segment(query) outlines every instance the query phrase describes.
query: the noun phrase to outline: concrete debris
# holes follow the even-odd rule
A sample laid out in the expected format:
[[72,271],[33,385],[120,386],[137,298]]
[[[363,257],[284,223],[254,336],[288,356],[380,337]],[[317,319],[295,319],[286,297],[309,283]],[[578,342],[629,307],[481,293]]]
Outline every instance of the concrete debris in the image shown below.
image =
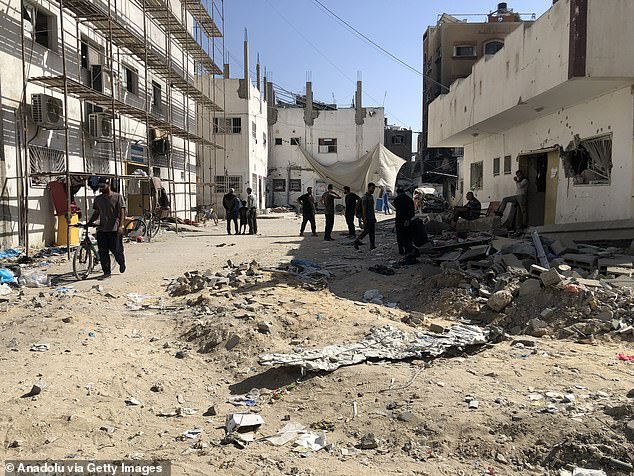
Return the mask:
[[379,445],[374,433],[366,433],[360,440],[356,446],[358,448],[362,450],[376,449]]
[[466,347],[485,344],[493,338],[495,333],[490,329],[486,329],[476,326],[458,324],[452,327],[446,333],[441,335],[432,333],[420,332],[413,334],[401,331],[390,325],[371,329],[364,339],[357,343],[349,344],[332,345],[319,349],[300,351],[290,354],[265,354],[259,356],[259,364],[266,366],[296,366],[309,371],[332,371],[343,366],[353,365],[370,360],[401,360],[412,358],[438,357],[451,349],[462,349]]
[[514,289],[508,288],[503,290],[495,292],[487,301],[487,305],[492,309],[497,312],[501,312],[512,302],[514,297],[513,293]]
[[235,443],[243,447],[248,443],[255,441],[255,434],[264,422],[263,418],[259,414],[243,413],[234,413],[226,416],[226,421],[225,426],[226,436],[222,443]]
[[[221,272],[215,272],[208,270],[204,272],[196,271],[191,271],[187,272],[182,276],[175,279],[168,285],[167,290],[171,297],[182,296],[206,289],[221,289],[227,286],[239,287],[245,284],[252,283],[257,283],[262,277],[260,267],[257,261],[235,265],[229,260],[225,270]],[[197,303],[192,302],[190,305],[205,304],[202,301]]]

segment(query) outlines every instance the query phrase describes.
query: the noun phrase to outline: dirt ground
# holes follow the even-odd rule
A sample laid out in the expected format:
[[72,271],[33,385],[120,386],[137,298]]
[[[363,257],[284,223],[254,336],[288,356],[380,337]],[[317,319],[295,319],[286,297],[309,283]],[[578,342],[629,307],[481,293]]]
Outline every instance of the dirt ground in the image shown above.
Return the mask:
[[[420,329],[431,323],[450,324],[459,318],[449,311],[458,290],[429,290],[423,283],[441,270],[424,263],[396,269],[394,277],[368,272],[368,265],[393,263],[398,257],[389,221],[383,221],[377,250],[356,252],[343,234],[344,217],[336,217],[336,242],[298,235],[299,219],[288,214],[259,219],[260,236],[225,236],[223,223],[196,233],[163,233],[152,243],[126,245],[128,271],[105,281],[73,281],[69,262],[47,269],[55,278],[52,288],[25,289],[0,316],[0,459],[171,459],[174,475],[374,475],[397,474],[428,475],[560,475],[559,469],[602,468],[610,475],[628,475],[634,448],[626,424],[634,419],[634,366],[616,359],[618,353],[634,354],[633,343],[605,336],[592,346],[549,338],[517,337],[534,343],[519,343],[509,339],[454,356],[427,361],[376,362],[341,368],[333,372],[302,375],[297,369],[261,367],[256,360],[261,353],[287,352],[358,340],[372,327],[389,324],[410,332],[418,330],[403,322],[413,313],[421,319]],[[312,291],[299,287],[295,279],[272,273],[234,290],[208,293],[204,307],[186,304],[200,293],[172,298],[165,291],[170,279],[189,271],[221,271],[228,258],[235,263],[258,261],[261,267],[274,267],[293,258],[303,258],[331,266],[335,273],[327,290]],[[326,428],[331,451],[296,452],[291,444],[279,447],[258,441],[240,449],[231,444],[223,445],[225,414],[243,411],[259,412],[265,421],[257,436],[273,435],[289,421]],[[364,291],[377,288],[396,308],[361,302]],[[254,391],[260,395],[253,407],[236,407],[228,400]],[[366,433],[374,433],[379,447],[357,451],[353,448]],[[24,398],[35,383],[44,388],[40,395]],[[203,429],[196,439],[182,438],[184,431]],[[35,343],[49,344],[48,352],[29,351]],[[269,322],[272,333],[258,332],[258,322]],[[60,286],[73,286],[76,292],[55,291]],[[217,415],[203,416],[210,406],[216,406]],[[468,400],[476,398],[479,408],[469,409]],[[440,300],[428,300],[430,291],[442,295]],[[240,341],[228,351],[229,340]]]

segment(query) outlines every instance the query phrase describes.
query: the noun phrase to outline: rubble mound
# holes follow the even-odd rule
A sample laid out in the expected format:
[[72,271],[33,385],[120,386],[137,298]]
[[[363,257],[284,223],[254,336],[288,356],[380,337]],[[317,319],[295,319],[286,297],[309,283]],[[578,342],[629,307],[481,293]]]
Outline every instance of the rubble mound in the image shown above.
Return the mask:
[[197,270],[186,272],[184,275],[172,280],[168,286],[167,291],[171,297],[182,296],[200,291],[204,289],[211,288],[220,289],[227,286],[239,287],[250,282],[255,283],[263,277],[261,273],[259,264],[255,260],[249,263],[243,263],[239,265],[235,265],[231,260],[228,260],[224,270],[220,272],[216,272],[209,270],[202,272]]

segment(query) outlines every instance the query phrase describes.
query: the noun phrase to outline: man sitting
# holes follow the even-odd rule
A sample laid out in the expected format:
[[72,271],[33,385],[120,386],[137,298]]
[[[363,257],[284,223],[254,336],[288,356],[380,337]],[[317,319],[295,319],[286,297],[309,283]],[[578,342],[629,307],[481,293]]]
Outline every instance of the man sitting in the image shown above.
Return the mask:
[[464,206],[454,207],[453,212],[453,216],[451,221],[451,225],[454,226],[457,224],[459,218],[462,218],[466,220],[474,220],[479,218],[481,210],[481,204],[479,200],[475,196],[473,192],[468,192],[466,195],[467,202]]

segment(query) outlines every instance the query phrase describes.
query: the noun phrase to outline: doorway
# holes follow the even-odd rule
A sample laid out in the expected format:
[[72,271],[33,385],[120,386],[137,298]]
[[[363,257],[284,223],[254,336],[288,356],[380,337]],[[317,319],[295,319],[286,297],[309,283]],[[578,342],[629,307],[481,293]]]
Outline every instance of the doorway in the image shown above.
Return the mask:
[[519,159],[519,168],[529,180],[528,195],[527,226],[541,226],[555,223],[557,191],[559,156],[558,150],[552,150],[533,154],[521,155]]

